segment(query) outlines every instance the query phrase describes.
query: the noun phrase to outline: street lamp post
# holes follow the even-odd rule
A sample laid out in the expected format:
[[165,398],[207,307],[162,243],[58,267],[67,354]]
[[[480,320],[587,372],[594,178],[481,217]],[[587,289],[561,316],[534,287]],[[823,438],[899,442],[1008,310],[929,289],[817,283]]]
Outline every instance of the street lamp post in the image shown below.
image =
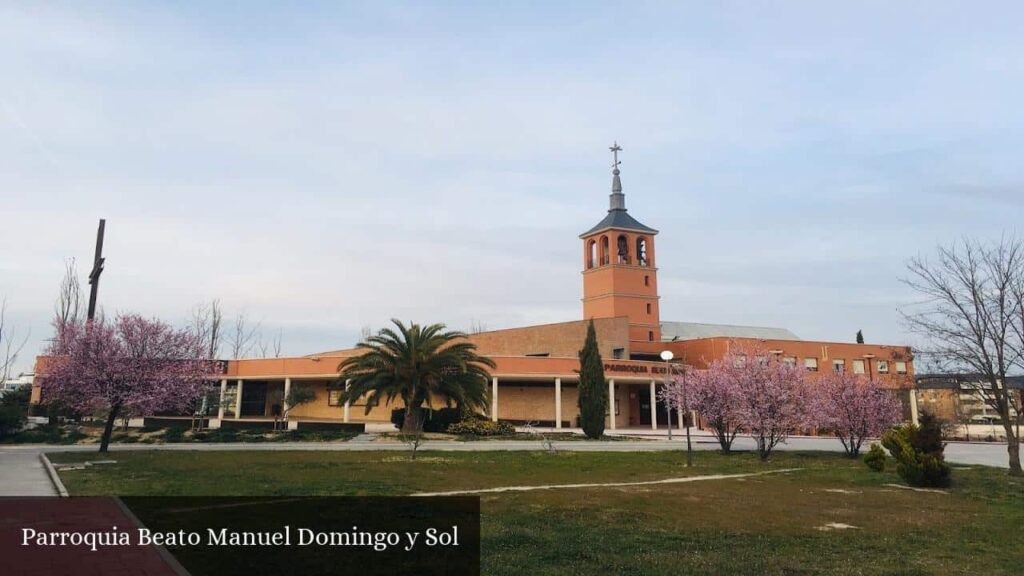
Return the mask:
[[[664,386],[667,388],[669,382],[670,368],[669,362],[673,359],[674,355],[669,349],[661,352],[660,356],[665,362],[665,369]],[[671,441],[673,436],[672,433],[672,425],[671,421],[672,417],[672,410],[670,404],[666,399],[665,403],[666,411],[668,435],[668,440]],[[652,402],[657,401],[652,398]]]
[[[687,467],[692,467],[692,446],[690,432],[689,411],[688,399],[687,395],[685,369],[682,375],[683,406],[681,411],[686,432],[687,450]],[[666,387],[671,371],[671,365],[669,362],[673,359],[674,355],[670,350],[666,350],[661,353],[661,357],[666,363]],[[669,439],[671,440],[672,429],[671,418],[671,407],[667,401],[666,406],[668,419]]]

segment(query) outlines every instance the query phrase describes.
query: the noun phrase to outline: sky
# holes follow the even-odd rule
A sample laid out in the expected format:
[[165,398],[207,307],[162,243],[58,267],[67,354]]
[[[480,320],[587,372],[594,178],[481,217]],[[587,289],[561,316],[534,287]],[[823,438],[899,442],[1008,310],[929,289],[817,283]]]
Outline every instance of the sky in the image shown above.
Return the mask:
[[1024,112],[1024,6],[1019,3],[907,2],[587,2],[67,3],[0,0],[0,296],[7,299],[8,322],[30,336],[19,368],[44,348],[65,259],[75,258],[83,277],[91,263],[97,220],[107,218],[106,265],[98,297],[105,313],[137,312],[181,323],[198,303],[219,298],[228,317],[244,313],[270,337],[280,332],[285,354],[305,354],[354,345],[364,327],[379,328],[391,319],[492,329],[581,319],[582,242],[576,237],[604,217],[608,202],[612,141],[622,145],[622,181],[630,214],[660,232],[656,239],[662,320],[781,326],[808,340],[851,341],[859,328],[870,343],[915,344],[899,317],[918,297],[900,282],[907,260],[965,236],[983,239],[1018,233],[1024,206]]

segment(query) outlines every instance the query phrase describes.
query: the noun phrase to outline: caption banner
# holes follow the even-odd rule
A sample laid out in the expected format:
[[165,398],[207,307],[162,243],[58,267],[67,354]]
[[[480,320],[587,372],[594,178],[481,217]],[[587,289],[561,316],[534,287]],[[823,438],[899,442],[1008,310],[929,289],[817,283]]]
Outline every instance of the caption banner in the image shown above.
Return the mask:
[[469,497],[88,497],[80,498],[0,498],[0,554],[7,569],[20,574],[166,574],[170,575],[355,574],[365,575],[407,572],[422,574],[479,574],[480,555],[479,498]]

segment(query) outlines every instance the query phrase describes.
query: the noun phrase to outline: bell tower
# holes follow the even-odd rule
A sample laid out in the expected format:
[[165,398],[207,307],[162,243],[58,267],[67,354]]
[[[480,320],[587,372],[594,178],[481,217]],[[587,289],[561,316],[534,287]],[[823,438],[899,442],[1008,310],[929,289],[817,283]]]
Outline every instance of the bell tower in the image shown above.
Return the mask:
[[579,236],[583,242],[584,267],[583,274],[583,311],[585,319],[624,316],[629,317],[629,337],[632,342],[660,342],[661,338],[654,242],[654,236],[659,232],[642,224],[627,213],[620,177],[618,154],[622,149],[616,142],[610,149],[613,154],[612,188],[607,215],[595,226]]

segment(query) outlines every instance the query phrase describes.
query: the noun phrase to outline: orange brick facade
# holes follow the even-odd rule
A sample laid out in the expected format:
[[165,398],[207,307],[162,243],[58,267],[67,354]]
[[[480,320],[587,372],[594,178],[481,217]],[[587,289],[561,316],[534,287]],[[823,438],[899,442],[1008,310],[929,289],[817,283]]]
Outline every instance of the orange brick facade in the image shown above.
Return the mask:
[[[628,215],[616,166],[607,216],[595,227],[579,236],[583,250],[582,290],[583,320],[483,332],[469,335],[482,354],[492,357],[497,366],[489,383],[489,416],[494,419],[574,427],[577,416],[578,352],[582,346],[590,319],[594,321],[612,399],[608,422],[609,428],[652,427],[678,421],[678,415],[665,415],[652,399],[666,374],[665,364],[655,360],[664,349],[672,351],[676,362],[698,369],[729,353],[732,346],[755,346],[806,367],[813,375],[836,369],[876,376],[888,388],[900,391],[913,387],[913,360],[910,347],[727,337],[710,337],[662,341],[655,245],[656,230],[646,227]],[[298,357],[228,361],[220,380],[223,400],[219,419],[267,418],[278,409],[289,386],[309,386],[318,394],[315,402],[294,409],[293,418],[353,422],[389,422],[392,406],[367,410],[359,402],[346,407],[337,403],[337,363],[358,351],[349,349]],[[915,396],[902,393],[910,413],[916,412]]]

